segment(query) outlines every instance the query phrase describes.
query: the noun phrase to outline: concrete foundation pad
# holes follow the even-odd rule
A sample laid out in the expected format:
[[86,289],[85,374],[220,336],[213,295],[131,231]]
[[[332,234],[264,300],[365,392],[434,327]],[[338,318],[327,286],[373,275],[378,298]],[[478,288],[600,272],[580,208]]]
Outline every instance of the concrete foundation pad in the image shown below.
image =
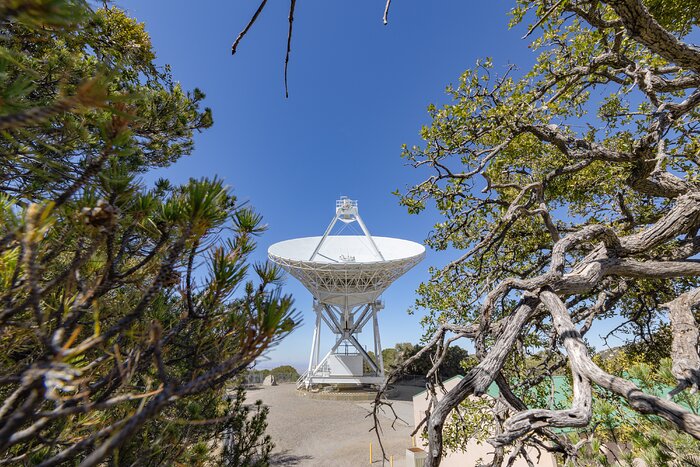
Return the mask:
[[315,390],[297,389],[297,394],[299,397],[303,397],[311,399],[341,401],[370,401],[375,399],[377,391],[376,389],[368,388],[339,388],[327,387]]
[[[326,385],[308,390],[302,387],[297,389],[297,395],[301,397],[320,400],[351,401],[374,401],[378,389],[376,387],[366,386],[338,385]],[[384,398],[393,398],[398,392],[397,388],[391,386],[385,393]]]

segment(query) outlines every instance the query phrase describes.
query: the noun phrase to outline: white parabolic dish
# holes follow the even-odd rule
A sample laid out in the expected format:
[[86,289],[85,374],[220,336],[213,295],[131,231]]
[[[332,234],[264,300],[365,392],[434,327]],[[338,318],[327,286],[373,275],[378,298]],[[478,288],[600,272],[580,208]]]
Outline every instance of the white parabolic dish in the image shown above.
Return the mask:
[[269,247],[268,252],[269,259],[283,268],[300,281],[321,302],[340,306],[349,307],[372,302],[395,280],[421,261],[425,254],[424,246],[415,242],[394,238],[372,236],[372,238],[384,260],[378,258],[368,243],[368,237],[353,235],[327,236],[313,261],[309,260],[322,237],[307,237],[288,240],[276,243]]

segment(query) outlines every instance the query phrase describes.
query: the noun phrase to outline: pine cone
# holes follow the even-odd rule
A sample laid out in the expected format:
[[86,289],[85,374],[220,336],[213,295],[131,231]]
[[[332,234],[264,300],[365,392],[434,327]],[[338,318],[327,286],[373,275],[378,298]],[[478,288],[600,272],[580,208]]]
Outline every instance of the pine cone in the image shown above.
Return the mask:
[[105,232],[109,228],[113,227],[116,223],[117,219],[117,209],[111,205],[104,199],[99,199],[94,208],[84,207],[81,211],[81,215],[85,224],[98,228],[101,232]]
[[172,268],[166,273],[161,285],[165,288],[175,286],[179,284],[181,276],[179,272]]

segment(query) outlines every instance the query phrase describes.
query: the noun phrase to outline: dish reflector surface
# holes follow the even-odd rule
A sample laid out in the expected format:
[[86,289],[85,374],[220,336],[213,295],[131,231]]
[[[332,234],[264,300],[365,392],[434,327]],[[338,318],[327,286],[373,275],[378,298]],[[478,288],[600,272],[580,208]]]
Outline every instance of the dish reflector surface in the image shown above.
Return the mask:
[[415,242],[395,238],[371,236],[384,259],[383,262],[372,249],[367,237],[355,235],[326,236],[326,238],[313,261],[309,260],[322,237],[309,237],[287,240],[271,245],[268,250],[268,256],[271,261],[279,265],[300,281],[321,302],[347,307],[372,302],[394,281],[422,260],[425,254],[424,246]]

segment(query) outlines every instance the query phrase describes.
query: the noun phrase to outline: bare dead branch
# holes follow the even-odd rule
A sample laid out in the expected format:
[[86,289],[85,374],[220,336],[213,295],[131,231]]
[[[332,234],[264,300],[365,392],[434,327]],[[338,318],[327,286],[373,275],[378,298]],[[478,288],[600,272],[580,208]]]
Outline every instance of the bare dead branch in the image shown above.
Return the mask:
[[383,17],[383,24],[386,25],[388,24],[388,16],[391,3],[391,0],[386,0],[386,2]]
[[231,52],[233,56],[236,52],[239,44],[243,38],[248,32],[257,19],[260,14],[264,8],[268,0],[262,0],[256,11],[244,28],[239,34],[232,45]]
[[285,59],[284,70],[285,97],[288,98],[288,68],[289,58],[291,50],[291,43],[293,27],[294,13],[296,2],[296,0],[290,0],[290,5],[288,21],[289,21],[289,25],[287,39],[287,43]]

